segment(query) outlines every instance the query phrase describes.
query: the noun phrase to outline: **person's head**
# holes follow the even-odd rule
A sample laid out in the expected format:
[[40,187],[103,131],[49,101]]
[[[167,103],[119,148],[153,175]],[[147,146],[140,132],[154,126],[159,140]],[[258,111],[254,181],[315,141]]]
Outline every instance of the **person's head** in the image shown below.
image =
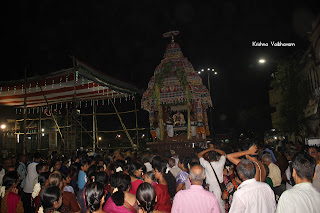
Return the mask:
[[256,170],[255,166],[253,162],[246,159],[241,159],[238,165],[237,166],[237,172],[239,176],[243,181],[254,178],[256,173]]
[[154,172],[151,171],[147,172],[144,176],[144,181],[151,184],[151,183],[156,182],[156,180]]
[[287,159],[288,160],[292,160],[292,158],[297,152],[295,149],[291,148],[290,148],[286,151],[285,155]]
[[85,189],[85,199],[86,205],[90,213],[98,210],[101,208],[105,201],[105,195],[104,186],[100,183],[90,183]]
[[3,181],[2,185],[5,186],[6,191],[7,190],[11,188],[16,188],[19,183],[19,177],[17,172],[15,171],[11,171],[9,172],[8,172],[4,175],[3,180]]
[[12,158],[8,158],[10,157],[6,158],[3,160],[3,167],[6,171],[10,166],[11,168],[13,165],[13,163]]
[[176,181],[174,177],[167,167],[167,165],[166,161],[161,161],[160,163],[156,164],[156,165],[154,168],[155,177],[158,181],[159,180],[163,178],[164,178],[167,183],[168,187],[168,191],[172,199],[175,195],[176,191]]
[[70,184],[71,180],[70,173],[60,173],[61,175],[63,184],[66,185]]
[[138,163],[131,162],[125,165],[125,170],[130,176],[138,178],[141,177],[142,173],[142,165]]
[[110,180],[110,184],[112,188],[111,188],[113,192],[112,197],[111,197],[114,203],[118,206],[122,206],[124,202],[124,192],[129,190],[131,187],[131,179],[129,175],[118,173],[114,173],[116,174],[111,175]]
[[119,157],[121,153],[119,149],[118,149],[114,150],[113,156],[114,155],[115,157]]
[[272,164],[272,156],[269,154],[263,154],[262,157],[262,163],[268,166],[271,162]]
[[34,155],[34,161],[36,162],[40,162],[41,158],[41,154],[38,152],[37,151]]
[[61,161],[58,160],[54,162],[53,169],[57,171],[59,171],[61,167]]
[[52,151],[52,157],[53,159],[57,158],[58,154],[57,151]]
[[154,169],[158,164],[160,164],[162,161],[161,157],[157,155],[158,156],[154,156],[152,159],[151,164]]
[[316,160],[312,157],[309,155],[305,153],[297,153],[292,159],[292,163],[293,171],[292,175],[296,183],[303,182],[311,182],[314,176],[316,164]]
[[210,162],[215,161],[217,161],[220,156],[220,154],[214,151],[209,151],[208,154],[208,158]]
[[97,166],[96,165],[93,165],[89,166],[89,167],[87,171],[87,175],[90,176],[91,176],[92,173],[96,173],[97,169]]
[[55,186],[49,186],[45,188],[44,189],[40,195],[40,202],[44,210],[44,212],[46,212],[50,210],[56,210],[61,206],[62,202],[62,193],[59,187]]
[[22,164],[26,164],[27,163],[27,159],[26,155],[22,154],[19,156],[19,162],[24,163]]
[[38,181],[41,187],[44,187],[49,185],[49,179],[50,173],[48,172],[44,172],[40,173],[38,177]]
[[175,167],[175,159],[171,158],[168,159],[168,164],[171,169],[174,165]]
[[85,172],[88,171],[89,167],[88,160],[86,158],[82,158],[79,162],[80,166],[80,169]]
[[106,172],[102,171],[98,172],[97,172],[95,176],[95,182],[100,183],[103,185],[107,185],[108,180],[108,176]]
[[308,151],[310,156],[313,157],[317,162],[319,159],[319,153],[317,147],[313,146],[309,147]]
[[137,190],[136,196],[139,207],[141,208],[148,213],[153,211],[155,207],[156,201],[156,192],[153,186],[149,183],[145,183],[147,182],[140,184]]
[[190,163],[190,161],[188,157],[182,157],[180,158],[179,159],[178,166],[181,170],[185,170],[189,171]]
[[39,162],[36,166],[36,172],[39,174],[45,171],[43,171],[44,164],[40,163]]
[[62,182],[62,177],[60,173],[60,172],[55,171],[55,172],[52,173],[49,177],[49,184],[50,186],[54,185],[55,186],[60,187],[60,185]]
[[205,178],[205,172],[202,166],[200,165],[193,165],[195,166],[191,167],[189,175],[191,182],[192,185],[202,185],[203,181]]

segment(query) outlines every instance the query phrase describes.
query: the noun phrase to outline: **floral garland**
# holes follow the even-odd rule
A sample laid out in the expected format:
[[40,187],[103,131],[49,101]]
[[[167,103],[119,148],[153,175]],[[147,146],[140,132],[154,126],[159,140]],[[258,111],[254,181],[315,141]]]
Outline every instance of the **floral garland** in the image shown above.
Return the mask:
[[[166,77],[172,70],[174,66],[174,62],[172,62],[170,61],[164,65],[164,67],[161,72],[157,73],[155,76],[155,85],[161,88],[161,85]],[[178,68],[175,70],[175,74],[179,80],[185,91],[187,96],[188,99],[191,100],[191,93],[189,89],[189,84],[187,80],[187,76],[183,68]],[[156,88],[155,86],[153,90],[151,90],[151,96],[153,99],[156,98],[156,93],[155,88]]]
[[5,186],[1,186],[0,192],[0,196],[3,198],[5,194]]
[[44,213],[44,209],[43,206],[41,206],[38,211],[38,213]]
[[39,194],[41,190],[41,188],[40,183],[36,183],[33,189],[32,196],[33,199],[37,197]]

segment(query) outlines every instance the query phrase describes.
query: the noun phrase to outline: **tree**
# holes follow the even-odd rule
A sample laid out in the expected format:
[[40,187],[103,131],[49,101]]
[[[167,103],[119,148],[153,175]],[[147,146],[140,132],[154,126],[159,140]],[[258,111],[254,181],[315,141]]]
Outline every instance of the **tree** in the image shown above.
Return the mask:
[[283,132],[290,134],[294,133],[295,136],[303,136],[303,132],[306,127],[306,121],[304,111],[308,103],[309,97],[309,89],[307,81],[304,75],[303,70],[304,64],[299,62],[299,60],[295,59],[286,59],[279,62],[277,68],[274,78],[270,85],[275,89],[280,91],[281,97],[281,101],[279,104],[279,121],[277,124]]

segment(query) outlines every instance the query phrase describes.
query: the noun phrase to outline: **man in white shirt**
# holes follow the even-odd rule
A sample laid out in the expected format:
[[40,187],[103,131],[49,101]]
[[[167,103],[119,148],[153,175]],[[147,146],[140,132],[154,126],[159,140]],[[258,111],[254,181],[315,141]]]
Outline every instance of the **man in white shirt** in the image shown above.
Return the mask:
[[239,212],[244,213],[250,213],[254,212],[259,213],[273,213],[276,209],[276,205],[274,193],[268,184],[261,182],[255,180],[256,169],[254,163],[246,159],[241,159],[240,163],[237,166],[237,171],[239,176],[243,181],[239,186],[237,190],[234,194],[231,206],[229,213]]
[[38,174],[36,170],[36,165],[40,162],[41,158],[41,157],[40,153],[35,153],[34,156],[34,161],[28,165],[27,170],[27,174],[25,180],[25,184],[23,189],[24,193],[23,196],[23,200],[24,208],[25,212],[30,212],[32,211],[31,202],[31,195],[33,191],[34,181],[37,176],[38,178]]
[[[205,168],[206,180],[206,184],[209,184],[209,191],[215,194],[215,195],[218,200],[221,212],[224,212],[225,207],[224,202],[221,197],[221,190],[219,184],[223,182],[223,170],[226,160],[226,154],[224,151],[217,149],[214,148],[212,144],[210,144],[210,148],[198,153],[198,157],[201,165]],[[203,157],[207,152],[208,154],[208,160],[210,161],[205,160]],[[218,182],[214,172],[214,170],[218,178]],[[216,154],[220,154],[221,156],[220,157]]]
[[279,200],[277,208],[277,213],[298,212],[308,213],[319,212],[320,210],[320,192],[316,188],[312,186],[312,181],[314,177],[316,162],[312,157],[305,153],[299,153],[293,157],[292,162],[293,171],[292,175],[296,183],[292,188],[283,192]]

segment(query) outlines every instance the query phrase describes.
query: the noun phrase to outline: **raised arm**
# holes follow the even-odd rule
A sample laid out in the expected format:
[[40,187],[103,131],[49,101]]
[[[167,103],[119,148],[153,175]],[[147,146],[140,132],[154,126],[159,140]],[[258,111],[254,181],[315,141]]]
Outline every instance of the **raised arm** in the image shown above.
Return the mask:
[[258,146],[255,145],[251,146],[248,150],[232,153],[227,155],[227,159],[231,162],[236,165],[240,162],[240,159],[239,158],[245,155],[257,155],[256,150],[257,152],[257,147]]
[[203,155],[210,151],[214,151],[218,153],[223,156],[223,155],[225,156],[226,154],[223,150],[217,149],[214,148],[213,145],[210,144],[210,148],[207,149],[202,151],[203,152],[198,153],[198,158],[201,159],[199,158],[203,157]]
[[223,156],[227,155],[226,154],[224,151],[219,149],[214,149],[213,147],[213,151],[217,152],[218,153]]
[[197,154],[199,155],[197,155],[199,159],[202,157],[203,157],[203,155],[210,151],[211,151],[215,150],[213,148],[209,148],[205,150],[204,150],[199,153]]

